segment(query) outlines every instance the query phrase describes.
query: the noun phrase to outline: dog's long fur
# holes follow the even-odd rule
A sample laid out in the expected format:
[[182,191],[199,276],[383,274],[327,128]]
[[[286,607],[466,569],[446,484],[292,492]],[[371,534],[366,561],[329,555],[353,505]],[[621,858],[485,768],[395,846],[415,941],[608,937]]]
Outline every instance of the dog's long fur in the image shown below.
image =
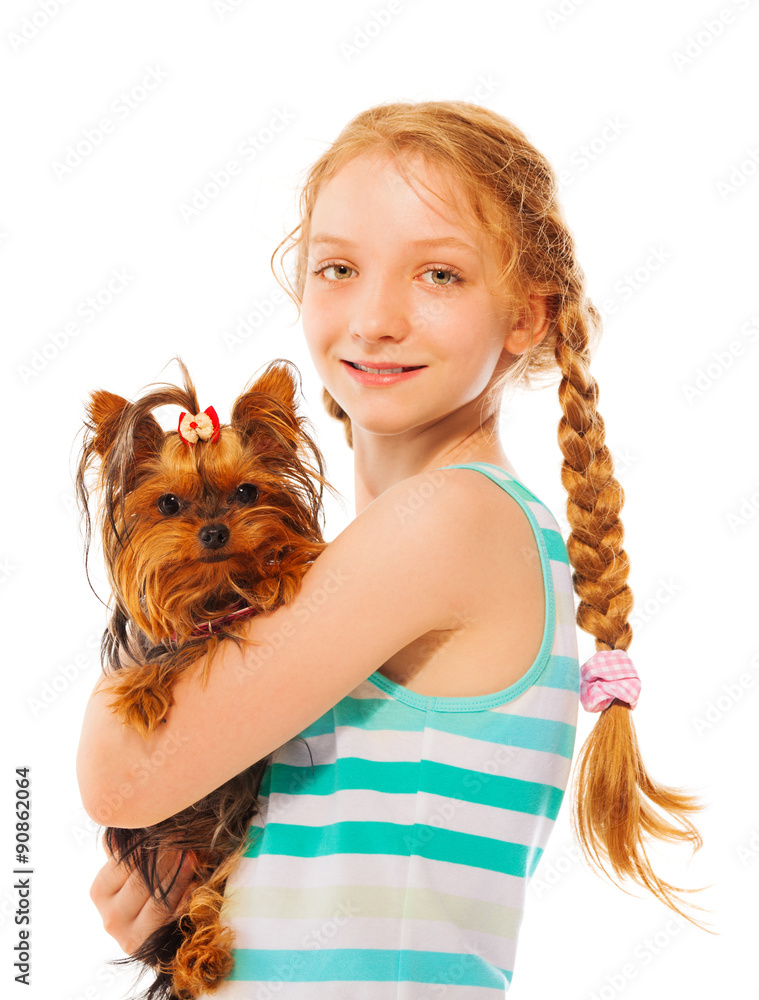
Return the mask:
[[[122,674],[112,707],[122,721],[147,736],[159,725],[171,703],[171,688],[180,673],[206,653],[204,677],[212,651],[221,640],[241,641],[239,623],[199,636],[197,627],[241,603],[265,613],[292,599],[305,572],[326,545],[322,536],[323,514],[324,461],[296,408],[297,368],[279,358],[233,403],[230,425],[221,425],[219,440],[185,444],[176,431],[164,433],[151,411],[172,404],[194,415],[200,411],[194,387],[183,361],[176,359],[184,376],[184,389],[162,383],[133,403],[100,389],[91,395],[76,479],[77,497],[82,512],[86,563],[92,538],[91,478],[101,503],[94,519],[100,529],[112,600],[112,615],[100,646],[104,672]],[[231,973],[233,933],[219,919],[227,879],[249,845],[248,833],[269,755],[185,810],[150,828],[105,830],[110,851],[137,872],[154,895],[165,903],[172,885],[162,885],[158,869],[161,852],[178,851],[180,860],[190,854],[197,875],[179,916],[154,933],[130,960],[152,966],[157,977],[141,995],[144,1000],[188,1000],[213,991]],[[227,529],[232,556],[203,545],[198,532],[209,524]],[[181,504],[175,514],[163,513],[157,502],[170,494]],[[123,652],[138,664],[123,668],[120,657]]]

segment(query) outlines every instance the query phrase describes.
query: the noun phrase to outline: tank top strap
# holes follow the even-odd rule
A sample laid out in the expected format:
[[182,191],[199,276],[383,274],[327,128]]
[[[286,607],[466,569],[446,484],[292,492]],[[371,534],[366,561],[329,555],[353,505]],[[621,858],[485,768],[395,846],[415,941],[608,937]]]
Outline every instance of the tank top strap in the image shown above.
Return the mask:
[[459,468],[470,468],[479,471],[498,484],[507,492],[511,492],[505,484],[515,484],[522,496],[529,497],[533,502],[542,503],[536,495],[526,487],[523,482],[502,467],[492,463],[474,462],[472,463],[460,463],[439,467],[440,469]]

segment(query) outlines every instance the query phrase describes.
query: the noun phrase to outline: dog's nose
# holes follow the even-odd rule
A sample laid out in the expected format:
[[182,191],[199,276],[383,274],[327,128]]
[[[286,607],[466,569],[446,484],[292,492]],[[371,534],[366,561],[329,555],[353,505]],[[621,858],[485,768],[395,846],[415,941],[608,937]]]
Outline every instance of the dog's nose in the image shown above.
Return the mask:
[[229,538],[229,530],[224,524],[213,523],[202,526],[198,534],[199,540],[204,547],[211,550],[222,548],[227,542]]

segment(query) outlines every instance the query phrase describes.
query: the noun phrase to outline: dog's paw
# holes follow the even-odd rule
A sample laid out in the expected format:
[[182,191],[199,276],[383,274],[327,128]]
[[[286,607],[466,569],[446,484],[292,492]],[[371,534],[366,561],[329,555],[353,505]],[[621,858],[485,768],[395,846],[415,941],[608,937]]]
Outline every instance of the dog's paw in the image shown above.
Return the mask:
[[130,670],[123,678],[113,683],[112,688],[115,699],[111,705],[121,722],[137,731],[146,738],[150,736],[164,720],[171,703],[170,693],[162,688],[137,682]]

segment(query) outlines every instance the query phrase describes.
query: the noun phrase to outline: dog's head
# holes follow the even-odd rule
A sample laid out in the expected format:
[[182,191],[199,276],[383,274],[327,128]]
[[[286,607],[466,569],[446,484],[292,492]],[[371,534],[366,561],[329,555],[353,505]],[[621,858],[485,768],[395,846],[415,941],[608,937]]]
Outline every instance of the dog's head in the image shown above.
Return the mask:
[[[234,401],[229,424],[219,424],[214,410],[201,413],[195,390],[184,364],[178,359],[184,378],[184,388],[162,384],[133,402],[100,389],[91,395],[77,477],[77,494],[84,519],[86,546],[88,550],[93,513],[102,533],[104,556],[117,610],[155,642],[189,636],[197,626],[241,602],[268,611],[290,597],[306,568],[323,548],[322,520],[323,460],[297,411],[294,365],[279,358]],[[185,411],[177,430],[164,432],[151,411],[170,404]],[[88,480],[95,473],[99,510],[91,513]]]

